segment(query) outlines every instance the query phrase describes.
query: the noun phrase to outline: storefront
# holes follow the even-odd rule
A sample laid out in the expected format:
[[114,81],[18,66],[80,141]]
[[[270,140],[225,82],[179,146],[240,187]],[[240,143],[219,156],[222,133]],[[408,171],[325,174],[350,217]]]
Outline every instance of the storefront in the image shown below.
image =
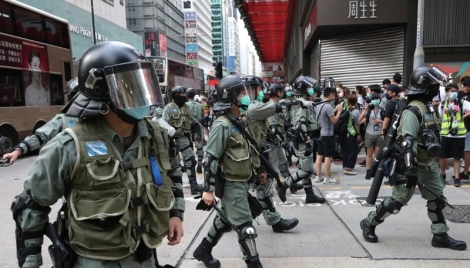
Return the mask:
[[[337,81],[352,89],[357,85],[381,84],[383,79],[392,77],[397,72],[404,74],[411,73],[415,45],[417,0],[398,0],[394,1],[382,0],[360,1],[328,0],[317,0],[315,1],[298,1],[305,3],[305,7],[297,7],[296,11],[299,18],[299,24],[304,26],[292,29],[300,38],[302,46],[301,69],[301,74],[310,75],[318,80],[322,80],[326,77],[332,77]],[[286,80],[292,81],[299,72],[292,69]],[[288,52],[288,57],[292,56],[292,52]]]
[[[76,75],[79,60],[83,54],[89,47],[93,45],[92,30],[92,24],[91,13],[65,1],[48,1],[26,0],[21,0],[21,2],[67,20],[68,20],[69,24],[72,47],[72,51],[74,59],[74,69]],[[95,15],[96,42],[111,41],[120,41],[135,47],[140,51],[143,52],[143,41],[141,36]]]

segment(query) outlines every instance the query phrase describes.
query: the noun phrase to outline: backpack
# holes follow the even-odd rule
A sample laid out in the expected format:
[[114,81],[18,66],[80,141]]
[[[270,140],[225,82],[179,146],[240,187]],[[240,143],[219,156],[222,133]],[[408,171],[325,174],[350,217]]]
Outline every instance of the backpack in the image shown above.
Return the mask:
[[340,115],[338,120],[334,125],[334,134],[340,136],[338,137],[343,137],[347,135],[348,131],[348,124],[350,120],[350,111],[348,110],[343,110]]

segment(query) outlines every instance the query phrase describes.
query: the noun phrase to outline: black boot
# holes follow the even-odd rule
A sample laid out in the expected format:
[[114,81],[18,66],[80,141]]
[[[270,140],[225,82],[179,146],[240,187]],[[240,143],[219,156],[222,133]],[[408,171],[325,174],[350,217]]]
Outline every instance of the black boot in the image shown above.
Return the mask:
[[447,248],[455,250],[465,250],[467,247],[466,242],[453,239],[454,238],[449,237],[447,233],[442,233],[440,234],[435,234],[432,239],[432,246],[434,247],[443,248]]
[[306,201],[305,201],[307,204],[312,203],[324,203],[326,202],[325,198],[317,196],[314,192],[312,187],[309,187],[304,189],[306,193]]
[[202,174],[203,173],[202,166],[203,165],[198,165],[197,168],[197,170],[196,170],[198,174]]
[[285,202],[287,200],[286,197],[286,191],[289,187],[286,182],[282,182],[282,186],[280,187],[277,185],[276,184],[276,189],[278,193],[278,195],[282,202]]
[[220,261],[214,258],[213,257],[211,253],[213,246],[204,238],[200,244],[193,253],[193,257],[197,260],[203,262],[206,267],[209,268],[219,268],[220,266]]
[[301,183],[296,183],[292,185],[289,189],[290,189],[291,194],[294,194],[299,190],[303,189],[303,183],[299,182]]
[[256,261],[253,261],[245,260],[246,265],[247,263],[247,268],[263,268],[263,267],[260,261],[259,260],[258,258]]
[[189,178],[189,182],[191,191],[191,194],[194,195],[201,193],[202,193],[203,187],[202,185],[198,184],[197,185],[197,181],[195,177],[191,177],[193,178]]
[[367,219],[363,219],[360,223],[361,228],[362,230],[362,234],[364,238],[367,242],[376,243],[378,242],[378,238],[375,233],[375,230],[376,226],[373,226],[368,223]]
[[294,228],[298,225],[299,222],[298,219],[294,218],[292,219],[282,219],[278,222],[276,224],[272,225],[272,228],[275,233],[281,233],[281,232],[290,230]]

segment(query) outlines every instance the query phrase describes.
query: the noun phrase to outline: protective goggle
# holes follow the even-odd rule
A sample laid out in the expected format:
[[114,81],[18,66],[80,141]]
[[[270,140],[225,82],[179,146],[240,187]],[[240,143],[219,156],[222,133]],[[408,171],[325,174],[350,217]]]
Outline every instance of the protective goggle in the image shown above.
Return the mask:
[[427,73],[428,77],[433,81],[437,83],[438,83],[448,78],[448,75],[442,70],[439,67],[435,66],[434,65]]
[[[154,66],[151,62],[140,61],[138,62],[132,62],[110,66],[106,66],[103,70],[112,103],[117,108],[121,110],[153,105],[158,106],[164,105],[164,101],[159,86]],[[89,77],[85,83],[87,87],[94,88],[94,84],[100,79],[101,79],[100,70],[95,69],[91,69]]]

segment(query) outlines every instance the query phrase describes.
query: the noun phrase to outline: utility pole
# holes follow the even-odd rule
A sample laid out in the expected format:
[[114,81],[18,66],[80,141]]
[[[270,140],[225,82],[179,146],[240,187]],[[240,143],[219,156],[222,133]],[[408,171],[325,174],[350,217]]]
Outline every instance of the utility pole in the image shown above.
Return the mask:
[[92,32],[93,44],[96,44],[95,26],[94,17],[94,9],[93,0],[91,0],[91,6],[92,22]]
[[417,22],[416,47],[414,55],[413,68],[413,70],[420,66],[424,65],[424,59],[423,38],[423,34],[424,10],[425,0],[418,0],[418,5]]

